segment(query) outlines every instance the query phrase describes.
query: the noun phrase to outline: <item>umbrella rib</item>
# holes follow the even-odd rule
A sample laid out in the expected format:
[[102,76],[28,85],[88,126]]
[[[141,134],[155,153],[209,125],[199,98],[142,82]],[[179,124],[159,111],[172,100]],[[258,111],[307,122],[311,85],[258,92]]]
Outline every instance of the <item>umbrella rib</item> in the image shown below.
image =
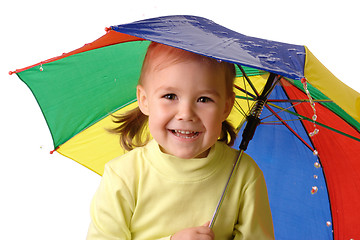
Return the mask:
[[288,128],[298,139],[302,142],[313,152],[314,152],[314,149],[302,138],[286,123],[287,122],[283,120],[274,110],[269,107],[270,106],[266,104],[267,109],[273,113],[274,115],[275,116],[280,120],[282,124]]
[[[336,132],[344,136],[348,137],[352,139],[360,142],[360,138],[355,137],[351,135],[345,133],[341,131],[331,127],[319,122],[313,120],[309,118],[296,113],[288,110],[284,110],[284,111],[293,115],[297,116],[302,119],[305,120],[309,121],[323,127],[335,132]],[[279,109],[284,109],[274,104],[270,103],[267,104],[269,105]]]
[[[268,102],[291,102],[289,103],[296,102],[310,102],[310,100],[308,99],[269,99]],[[315,100],[314,98],[313,102],[334,102],[331,100],[325,99],[321,99]]]
[[[246,98],[246,102],[248,106],[248,109],[250,109],[249,96],[249,94],[245,94]],[[245,76],[243,76],[243,81],[244,87],[246,92],[248,92],[246,86],[245,79],[244,81]]]
[[257,101],[255,99],[242,96],[236,95],[235,97],[239,99],[253,101]]
[[[252,97],[252,100],[256,99],[257,97],[253,94],[247,91],[235,84],[234,83],[234,87],[240,91],[246,94],[246,96],[248,95]],[[246,97],[241,97],[241,98],[245,99],[249,99]]]
[[234,107],[238,110],[243,117],[246,117],[247,115],[245,111],[237,101],[235,101]]
[[[297,105],[301,103],[300,101],[299,103],[298,103],[294,105],[292,105],[286,108],[281,108],[279,109],[281,110],[276,113],[278,114],[291,108],[293,108]],[[263,118],[260,120],[263,120],[270,117],[274,115],[275,114],[270,114],[270,115]],[[273,106],[273,104],[268,104],[271,105]],[[297,119],[300,120],[302,119]]]
[[[282,121],[278,120],[280,121],[271,121],[261,122],[261,124],[268,125],[274,124],[272,125],[277,125],[277,123],[282,123]],[[296,119],[282,120],[286,122],[297,121],[301,121],[302,119],[297,118],[299,119]]]
[[246,73],[240,64],[237,64],[238,67],[249,84],[256,95],[258,97],[260,96],[256,89],[248,77]]
[[[236,98],[245,100],[247,101],[248,109],[250,109],[250,106],[249,101],[252,100],[250,101],[255,101],[256,97],[256,96],[252,94],[245,89],[245,90],[237,85],[235,84],[234,83],[234,87],[240,91],[244,93],[245,93],[245,97],[243,96],[238,96],[237,94]],[[245,110],[244,111],[238,102],[239,107],[242,109],[244,114],[243,115],[245,118],[247,115],[247,114]],[[246,89],[246,85],[244,80],[244,85]],[[248,97],[250,96],[251,98]]]

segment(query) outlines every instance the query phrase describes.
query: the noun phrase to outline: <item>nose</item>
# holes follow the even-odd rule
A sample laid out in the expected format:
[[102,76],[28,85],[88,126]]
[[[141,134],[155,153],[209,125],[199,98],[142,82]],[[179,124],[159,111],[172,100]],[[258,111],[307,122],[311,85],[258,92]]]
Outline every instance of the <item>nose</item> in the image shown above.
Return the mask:
[[188,102],[182,102],[178,104],[177,109],[176,119],[178,120],[187,121],[193,121],[196,119],[196,115],[195,106],[192,104]]

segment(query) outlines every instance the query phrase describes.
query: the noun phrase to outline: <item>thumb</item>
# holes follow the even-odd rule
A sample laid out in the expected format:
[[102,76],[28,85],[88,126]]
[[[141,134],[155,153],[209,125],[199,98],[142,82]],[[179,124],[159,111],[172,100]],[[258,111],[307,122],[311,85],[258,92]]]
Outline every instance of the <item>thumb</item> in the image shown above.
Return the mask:
[[208,227],[210,226],[210,221],[207,221],[206,223],[201,226]]

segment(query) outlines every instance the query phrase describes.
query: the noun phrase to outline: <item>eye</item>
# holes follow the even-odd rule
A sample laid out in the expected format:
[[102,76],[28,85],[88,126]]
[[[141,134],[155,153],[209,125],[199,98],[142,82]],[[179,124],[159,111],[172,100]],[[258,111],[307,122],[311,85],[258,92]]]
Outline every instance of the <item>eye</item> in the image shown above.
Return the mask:
[[205,103],[209,102],[213,102],[213,100],[212,99],[208,97],[203,96],[199,98],[198,101],[199,102]]
[[169,100],[176,100],[177,98],[178,97],[174,94],[167,94],[162,97]]

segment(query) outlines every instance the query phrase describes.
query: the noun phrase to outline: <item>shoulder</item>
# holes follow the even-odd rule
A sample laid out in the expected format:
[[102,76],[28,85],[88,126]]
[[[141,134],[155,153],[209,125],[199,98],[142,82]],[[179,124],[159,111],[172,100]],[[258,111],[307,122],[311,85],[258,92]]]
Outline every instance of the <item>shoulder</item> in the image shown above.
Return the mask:
[[106,163],[100,186],[105,189],[108,189],[103,191],[112,192],[120,192],[121,190],[121,195],[128,196],[133,196],[136,194],[139,181],[146,170],[149,166],[148,162],[145,157],[146,156],[147,146],[134,148],[133,150],[113,159],[107,163]]
[[[258,166],[254,159],[244,152],[241,157],[238,167],[237,172],[238,172],[243,176],[248,179],[254,179],[259,177],[260,176],[262,177],[263,174],[261,170]],[[228,146],[225,144],[221,143],[221,147],[223,150],[227,159],[235,159],[239,156],[240,152],[240,151]]]
[[[244,152],[242,155],[240,163],[241,165],[241,167],[246,168],[254,169],[254,171],[261,171],[260,169],[254,160],[249,155]],[[221,150],[222,151],[224,152],[226,158],[234,158],[238,156],[240,152],[240,150],[234,148],[229,146],[224,143],[220,142],[217,143],[217,144]]]
[[256,176],[258,175],[262,175],[262,171],[261,170],[253,158],[248,155],[249,154],[243,153],[243,155],[240,161],[240,163],[239,167],[244,169],[251,174]]
[[133,174],[131,172],[134,174],[142,169],[150,167],[150,159],[158,157],[156,154],[159,150],[158,144],[153,140],[152,140],[143,147],[138,147],[118,157],[117,157],[105,164],[105,169],[104,173],[109,170],[115,174],[120,176],[125,175]]
[[146,156],[150,146],[146,145],[147,146],[136,148],[120,156],[115,158],[107,163],[106,162],[105,168],[105,172],[112,172],[112,173],[117,175],[122,176],[129,174],[134,174],[132,173],[145,165],[146,165]]

